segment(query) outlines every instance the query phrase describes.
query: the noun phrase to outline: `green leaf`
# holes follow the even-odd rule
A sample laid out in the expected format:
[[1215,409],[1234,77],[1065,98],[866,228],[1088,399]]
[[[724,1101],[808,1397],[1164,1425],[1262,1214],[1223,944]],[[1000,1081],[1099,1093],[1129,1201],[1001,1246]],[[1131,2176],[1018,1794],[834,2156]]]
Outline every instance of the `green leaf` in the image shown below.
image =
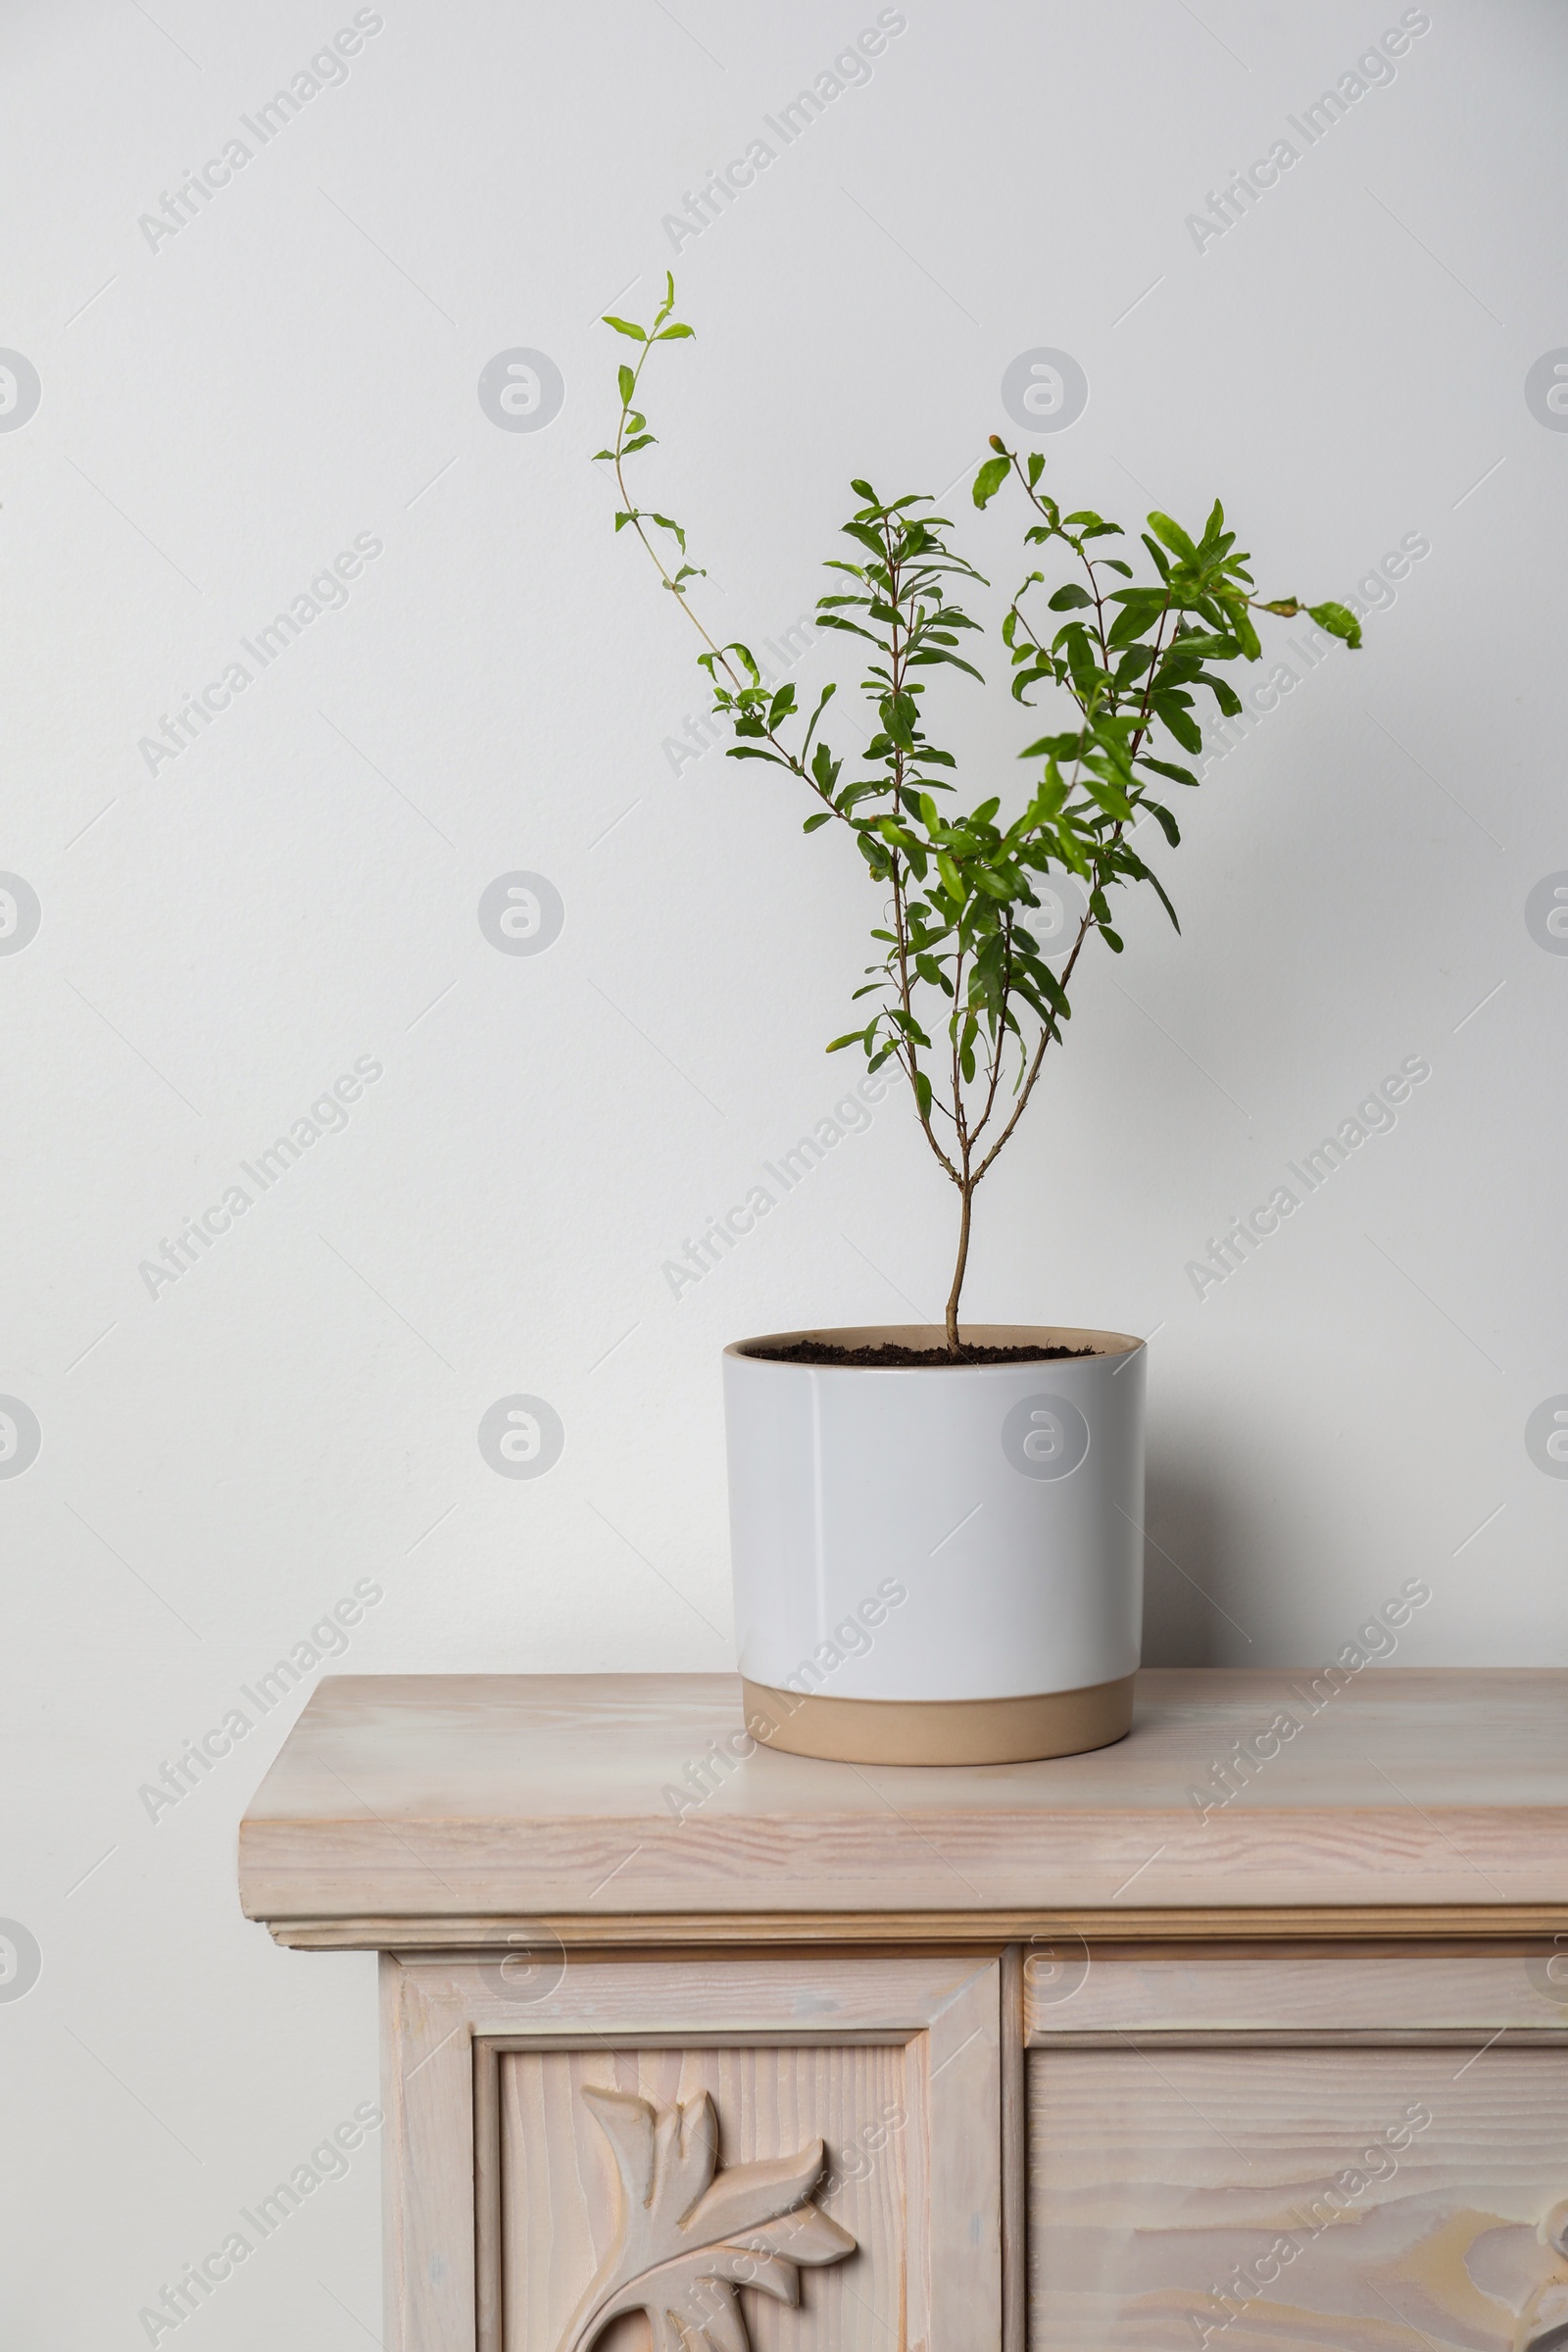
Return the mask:
[[871,631],[848,619],[838,612],[819,612],[819,626],[857,635],[879,647],[881,642]]
[[1309,615],[1318,625],[1334,636],[1343,639],[1350,650],[1357,650],[1362,644],[1362,632],[1359,620],[1347,607],[1335,602],[1306,607]]
[[1102,676],[1095,661],[1087,630],[1080,624],[1068,624],[1067,628],[1058,634],[1058,642],[1065,639],[1065,653],[1074,690],[1081,702],[1087,705],[1093,698]]
[[1179,632],[1168,649],[1165,660],[1199,661],[1215,660],[1233,660],[1240,657],[1241,647],[1234,637],[1202,631],[1184,629]]
[[1010,473],[1010,461],[1005,457],[997,457],[985,461],[979,468],[972,489],[973,505],[983,510]]
[[809,834],[831,821],[831,811],[819,811],[808,817],[803,824],[803,832]]
[[1153,615],[1168,610],[1170,600],[1168,589],[1143,586],[1113,591],[1107,601],[1120,606],[1126,611],[1136,611]]
[[1104,811],[1119,822],[1129,822],[1135,813],[1131,804],[1118,786],[1091,772],[1086,772],[1083,778],[1084,788]]
[[[1029,666],[1018,670],[1011,681],[1011,697],[1028,710],[1035,706],[1028,701],[1026,689],[1043,679],[1054,680],[1057,674],[1055,666],[1050,659],[1039,662],[1031,662]],[[1015,659],[1030,662],[1028,649],[1021,649]]]
[[1048,610],[1059,612],[1089,607],[1093,601],[1088,591],[1076,583],[1068,583],[1057,589],[1050,598]]
[[1185,709],[1171,694],[1156,693],[1152,698],[1152,709],[1183,749],[1196,756],[1202,752],[1201,733]]
[[1226,680],[1205,672],[1200,672],[1194,682],[1207,687],[1213,694],[1219,709],[1224,715],[1233,716],[1239,714],[1243,709],[1241,699]]
[[665,327],[655,336],[656,341],[694,337],[695,330],[688,324],[674,322]]
[[1155,874],[1146,867],[1143,871],[1142,878],[1147,880],[1155,891],[1161,902],[1174,929],[1180,934],[1181,927],[1174,906]]
[[633,370],[623,363],[618,368],[617,375],[618,386],[623,406],[629,406],[635,389],[635,379]]
[[1147,517],[1151,527],[1160,541],[1184,563],[1196,563],[1198,551],[1190,537],[1169,515],[1154,510]]
[[1199,787],[1200,779],[1188,769],[1152,756],[1140,754],[1137,762],[1169,779],[1194,788]]
[[642,342],[647,342],[646,332],[640,325],[612,315],[604,315],[602,322],[611,325],[612,329],[632,339]]
[[1163,591],[1118,591],[1118,597],[1128,599],[1107,634],[1107,647],[1118,650],[1129,646],[1157,626],[1168,607]]
[[912,748],[918,711],[913,696],[906,692],[884,698],[879,707],[884,729],[895,744],[905,749]]
[[[1035,993],[1030,997],[1039,1011],[1048,1006],[1062,1018],[1070,1018],[1070,1005],[1064,990],[1056,976],[1050,966],[1036,958],[1031,960],[1028,973]],[[1040,999],[1045,999],[1045,1006],[1041,1004]]]

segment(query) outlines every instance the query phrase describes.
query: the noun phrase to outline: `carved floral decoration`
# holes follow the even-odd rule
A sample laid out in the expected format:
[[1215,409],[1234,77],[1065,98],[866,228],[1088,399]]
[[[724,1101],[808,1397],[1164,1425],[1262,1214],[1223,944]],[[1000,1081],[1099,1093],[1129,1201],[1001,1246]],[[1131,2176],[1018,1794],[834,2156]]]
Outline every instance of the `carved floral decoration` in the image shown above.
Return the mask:
[[857,2240],[809,2200],[824,2168],[824,2146],[819,2138],[796,2155],[717,2170],[717,2120],[708,2093],[662,2108],[632,2094],[585,2087],[582,2094],[611,2144],[618,2178],[619,2196],[614,2238],[564,2336],[560,2352],[590,2352],[612,2319],[641,2311],[649,2322],[651,2352],[751,2352],[738,2290],[747,2287],[794,2308],[800,2301],[799,2268],[831,2265],[857,2250]]
[[1540,2226],[1539,2238],[1558,2258],[1554,2275],[1536,2288],[1522,2314],[1515,2332],[1514,2352],[1558,2352],[1558,2348],[1568,2346],[1568,2200],[1554,2206]]

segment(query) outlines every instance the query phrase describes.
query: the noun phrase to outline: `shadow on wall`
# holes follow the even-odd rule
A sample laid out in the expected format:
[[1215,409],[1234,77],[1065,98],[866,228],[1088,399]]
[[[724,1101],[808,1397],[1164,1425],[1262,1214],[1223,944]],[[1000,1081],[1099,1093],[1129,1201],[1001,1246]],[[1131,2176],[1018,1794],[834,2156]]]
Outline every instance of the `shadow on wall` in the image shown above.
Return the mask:
[[1237,1666],[1252,1662],[1249,1644],[1231,1617],[1246,1615],[1230,1598],[1245,1592],[1245,1570],[1236,1521],[1227,1496],[1223,1471],[1189,1447],[1179,1454],[1151,1451],[1148,1463],[1145,1524],[1147,1533],[1143,1663],[1152,1667]]

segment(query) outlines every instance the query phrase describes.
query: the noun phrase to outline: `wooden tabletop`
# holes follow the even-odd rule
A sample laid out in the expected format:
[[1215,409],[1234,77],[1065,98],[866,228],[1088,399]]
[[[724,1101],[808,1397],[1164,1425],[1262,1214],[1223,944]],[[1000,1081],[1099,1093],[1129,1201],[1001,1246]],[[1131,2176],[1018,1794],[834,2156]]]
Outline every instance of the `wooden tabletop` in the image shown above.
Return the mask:
[[290,1944],[475,1945],[534,1919],[573,1943],[755,1936],[763,1914],[780,1939],[902,1933],[1019,1935],[1063,1919],[1101,1936],[1187,1933],[1218,1913],[1246,1932],[1568,1929],[1568,1671],[1367,1669],[1336,1690],[1303,1673],[1162,1670],[1142,1673],[1132,1736],[1106,1750],[1030,1765],[923,1769],[819,1763],[756,1747],[743,1733],[738,1680],[718,1675],[328,1677],[312,1697],[240,1826],[243,1909]]

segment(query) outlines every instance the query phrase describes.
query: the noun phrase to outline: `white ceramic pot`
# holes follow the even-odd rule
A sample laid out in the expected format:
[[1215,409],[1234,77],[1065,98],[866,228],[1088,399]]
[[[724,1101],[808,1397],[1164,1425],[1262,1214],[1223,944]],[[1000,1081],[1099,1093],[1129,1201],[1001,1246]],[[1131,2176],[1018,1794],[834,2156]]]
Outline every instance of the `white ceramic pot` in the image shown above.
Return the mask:
[[[799,1753],[885,1763],[1003,1762],[1107,1745],[1129,1730],[1142,1617],[1146,1347],[1137,1337],[1097,1331],[965,1325],[966,1342],[1090,1348],[1091,1354],[996,1366],[947,1363],[942,1332],[920,1325],[781,1334],[729,1346],[723,1357],[734,1591],[749,1729],[757,1739]],[[821,1366],[770,1360],[756,1350],[807,1338],[858,1347],[891,1341],[931,1350],[932,1364],[902,1368]]]

